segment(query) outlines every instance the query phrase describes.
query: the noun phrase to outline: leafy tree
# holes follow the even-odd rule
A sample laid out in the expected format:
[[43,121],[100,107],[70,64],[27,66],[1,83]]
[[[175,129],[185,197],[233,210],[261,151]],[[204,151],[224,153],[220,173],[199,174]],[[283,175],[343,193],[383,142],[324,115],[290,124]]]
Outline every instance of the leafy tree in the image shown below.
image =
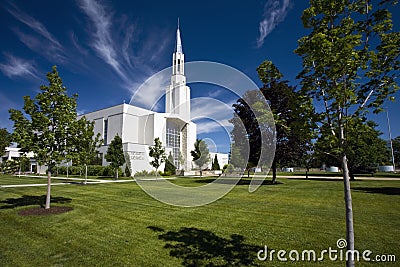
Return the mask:
[[150,163],[156,170],[156,176],[158,176],[158,169],[166,160],[165,150],[162,146],[162,143],[158,137],[154,139],[154,145],[149,147],[149,156],[153,158],[153,159]]
[[393,152],[395,161],[395,165],[398,167],[400,167],[400,136],[397,137],[393,139],[392,140]]
[[76,143],[74,142],[73,133],[76,132],[75,123],[77,117],[76,108],[77,94],[71,97],[66,94],[66,89],[63,85],[62,80],[54,66],[51,72],[46,75],[49,82],[49,86],[40,86],[41,92],[33,99],[29,96],[24,96],[24,105],[23,109],[27,117],[19,110],[10,109],[10,118],[14,123],[13,140],[18,143],[21,148],[21,152],[27,152],[32,151],[40,165],[45,165],[48,167],[47,174],[48,179],[47,188],[47,192],[45,208],[50,208],[51,183],[51,173],[55,166],[63,161],[76,150]]
[[[371,121],[364,123],[360,120],[352,120],[347,125],[348,129],[347,130],[346,145],[344,148],[346,154],[348,158],[348,163],[350,179],[354,180],[354,174],[358,172],[368,172],[376,170],[377,166],[382,164],[388,161],[390,157],[386,142],[380,138],[381,132],[380,132],[374,128],[378,125]],[[317,141],[315,147],[318,158],[323,162],[334,167],[340,165],[340,152],[335,145],[335,140],[329,133],[329,129],[325,129],[320,137]]]
[[220,166],[218,160],[216,153],[213,161],[212,164],[212,170],[220,170]]
[[76,138],[73,143],[77,144],[74,153],[70,155],[76,161],[78,165],[83,165],[85,168],[85,185],[87,181],[87,167],[98,155],[98,148],[102,145],[102,141],[101,137],[99,133],[94,137],[94,122],[90,122],[84,117],[83,117],[76,121],[76,127],[73,128],[77,131],[72,135]]
[[[322,103],[325,109],[322,113],[321,123],[328,126],[339,153],[343,170],[346,217],[347,246],[348,250],[354,250],[354,235],[352,205],[346,143],[347,125],[353,120],[364,116],[367,110],[371,110],[376,113],[382,111],[382,105],[398,88],[396,80],[400,66],[399,58],[400,50],[400,33],[392,31],[391,15],[386,6],[398,1],[375,1],[373,6],[369,0],[345,1],[315,1],[310,1],[310,7],[304,10],[302,17],[304,27],[310,29],[310,33],[300,39],[296,53],[303,58],[303,70],[298,76],[301,80],[303,91],[311,98]],[[355,261],[349,260],[346,265],[353,266]]]
[[107,154],[105,155],[105,159],[109,162],[115,173],[115,179],[119,180],[118,179],[118,171],[121,165],[122,166],[125,162],[125,158],[123,150],[122,140],[119,136],[118,133],[111,142],[107,150]]
[[164,173],[167,175],[175,175],[176,173],[176,168],[174,164],[174,159],[171,153],[172,152],[170,152],[168,157],[165,163]]
[[5,153],[5,148],[9,146],[10,145],[12,140],[11,141],[11,137],[12,135],[4,128],[0,128],[0,156],[3,156]]
[[202,171],[207,164],[210,160],[209,150],[207,145],[204,140],[198,139],[196,139],[196,141],[194,145],[194,150],[191,151],[191,155],[195,164],[199,167],[200,171],[200,176],[202,176]]
[[[257,68],[258,74],[264,86],[259,90],[267,101],[270,107],[275,125],[275,129],[270,127],[272,117],[267,114],[271,111],[266,109],[258,95],[261,95],[256,91],[248,91],[243,98],[238,100],[233,106],[236,114],[240,121],[236,119],[231,120],[234,126],[232,133],[233,139],[235,143],[244,142],[243,138],[243,134],[240,130],[238,135],[235,134],[236,128],[240,128],[239,124],[243,123],[245,127],[250,146],[250,154],[246,169],[256,167],[259,162],[260,154],[262,145],[261,140],[264,142],[269,138],[263,137],[268,131],[271,136],[275,136],[276,144],[275,156],[272,162],[273,182],[276,183],[276,171],[278,166],[300,164],[309,149],[311,145],[311,141],[314,136],[314,130],[315,125],[312,120],[314,112],[311,101],[300,92],[296,91],[294,87],[288,85],[287,81],[280,80],[283,76],[271,61],[265,61]],[[253,111],[255,111],[260,115],[256,116]]]

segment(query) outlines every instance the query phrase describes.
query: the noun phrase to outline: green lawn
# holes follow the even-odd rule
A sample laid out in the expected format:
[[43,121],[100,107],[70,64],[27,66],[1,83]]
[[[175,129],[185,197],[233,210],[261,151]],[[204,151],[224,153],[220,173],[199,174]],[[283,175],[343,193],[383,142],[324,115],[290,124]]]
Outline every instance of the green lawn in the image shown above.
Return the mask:
[[[330,247],[336,249],[336,241],[345,236],[344,202],[342,181],[331,181],[284,179],[277,179],[283,184],[273,185],[264,185],[254,193],[248,193],[248,181],[244,181],[223,198],[211,204],[195,208],[183,208],[165,205],[148,196],[134,183],[112,183],[93,185],[83,185],[77,184],[52,187],[53,205],[74,207],[72,211],[60,215],[40,216],[19,216],[18,211],[38,205],[38,200],[46,191],[46,187],[0,188],[0,266],[202,266],[262,265],[269,266],[345,266],[344,262],[330,262],[326,256],[325,261],[313,264],[309,262],[283,263],[277,260],[261,262],[257,260],[256,252],[266,245],[270,249],[299,250],[312,249],[319,252]],[[395,254],[400,262],[400,181],[356,181],[352,183],[355,224],[356,248],[361,251],[368,249],[375,254]],[[39,179],[0,176],[0,184],[37,183]],[[174,183],[189,186],[201,186],[210,179],[177,178]],[[396,262],[375,264],[379,266],[396,266]],[[373,264],[361,262],[359,266],[369,266]],[[45,179],[38,182],[45,183]]]

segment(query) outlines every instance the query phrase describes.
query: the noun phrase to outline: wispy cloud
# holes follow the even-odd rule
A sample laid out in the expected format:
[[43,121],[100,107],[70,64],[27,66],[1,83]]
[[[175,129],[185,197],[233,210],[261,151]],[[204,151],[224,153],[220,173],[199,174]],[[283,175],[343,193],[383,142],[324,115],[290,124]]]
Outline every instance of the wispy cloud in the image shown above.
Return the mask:
[[39,79],[39,78],[36,73],[36,69],[34,61],[30,61],[19,58],[16,57],[10,54],[6,53],[5,56],[6,60],[6,64],[0,63],[0,69],[3,73],[6,76],[10,78],[22,77],[27,78],[25,77]]
[[[122,87],[133,93],[136,91],[139,86],[151,76],[159,70],[160,63],[160,59],[159,55],[164,52],[166,46],[169,40],[166,36],[165,31],[154,31],[141,38],[140,44],[138,41],[139,36],[141,32],[139,26],[135,23],[130,22],[127,16],[123,14],[118,14],[118,19],[111,6],[106,6],[102,1],[94,0],[79,0],[78,4],[80,8],[90,21],[87,31],[91,33],[91,39],[89,44],[100,58],[112,68],[122,81]],[[142,106],[148,106],[148,96],[142,98],[138,95],[136,96],[146,102]],[[163,86],[163,82],[159,80],[153,80],[151,86],[155,83]]]
[[79,5],[82,10],[89,18],[93,24],[94,28],[92,46],[95,49],[99,56],[117,72],[119,76],[126,80],[127,80],[127,77],[123,71],[119,60],[117,54],[111,33],[112,21],[112,13],[99,3],[93,0],[81,0]]
[[267,0],[267,1],[264,7],[264,12],[262,21],[260,21],[259,26],[259,36],[257,39],[257,47],[260,48],[264,43],[265,38],[273,31],[275,27],[285,19],[288,10],[290,6],[290,0]]
[[[13,17],[35,32],[37,35],[27,34],[17,28],[14,28],[14,31],[19,38],[21,42],[25,44],[29,48],[34,51],[45,56],[47,58],[51,60],[63,61],[65,57],[62,45],[60,43],[47,29],[41,22],[37,20],[33,17],[27,14],[21,10],[13,3],[9,3],[7,10]],[[36,37],[38,35],[41,37]],[[42,48],[46,47],[46,49]]]
[[235,102],[228,103],[224,103],[216,99],[210,98],[208,97],[194,98],[191,104],[191,119],[196,121],[198,134],[215,132],[225,128],[228,132],[232,129],[232,125],[229,121],[233,116],[233,111],[232,104]]

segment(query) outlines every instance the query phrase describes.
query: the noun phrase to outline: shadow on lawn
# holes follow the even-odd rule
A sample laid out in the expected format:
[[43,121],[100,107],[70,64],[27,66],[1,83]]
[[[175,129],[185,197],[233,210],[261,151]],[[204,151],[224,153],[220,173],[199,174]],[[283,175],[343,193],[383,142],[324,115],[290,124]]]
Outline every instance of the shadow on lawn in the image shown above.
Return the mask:
[[[2,204],[6,204],[1,206],[0,205],[0,209],[12,209],[17,207],[35,205],[39,205],[43,208],[46,200],[46,195],[39,196],[35,196],[23,195],[22,197],[18,198],[9,198],[0,202]],[[69,203],[73,200],[71,198],[57,197],[51,197],[51,203]]]
[[366,193],[380,194],[391,195],[400,195],[400,188],[394,187],[353,187],[352,190],[359,191]]
[[225,238],[218,236],[212,232],[195,228],[188,228],[184,227],[177,231],[170,231],[166,232],[161,228],[154,226],[149,226],[147,228],[159,233],[158,238],[166,242],[165,248],[170,250],[170,256],[175,257],[182,260],[182,266],[239,266],[256,265],[257,253],[260,249],[260,247],[244,243],[245,239],[243,236],[235,234],[231,235],[230,238]]
[[[207,184],[213,182],[221,184],[235,184],[237,180],[228,178],[222,178],[216,181],[216,178],[204,178],[202,179],[196,179],[195,182],[198,183]],[[251,181],[251,178],[249,178],[244,179],[240,179],[237,185],[249,185]],[[264,180],[262,184],[263,185],[275,185],[284,184],[281,182],[277,181],[276,183],[272,183],[272,181],[270,180]]]

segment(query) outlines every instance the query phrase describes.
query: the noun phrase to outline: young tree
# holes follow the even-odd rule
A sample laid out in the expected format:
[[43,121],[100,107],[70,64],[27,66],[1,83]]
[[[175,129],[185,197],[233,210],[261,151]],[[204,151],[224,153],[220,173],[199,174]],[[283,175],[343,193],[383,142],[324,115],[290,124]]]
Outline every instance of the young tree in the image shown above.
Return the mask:
[[21,148],[21,152],[27,152],[32,151],[40,165],[45,165],[48,167],[47,174],[48,179],[47,186],[47,192],[45,208],[50,209],[51,183],[51,173],[55,166],[63,161],[75,150],[76,144],[74,143],[73,134],[77,115],[76,110],[77,94],[71,97],[66,94],[66,89],[63,85],[62,80],[54,66],[51,72],[46,75],[49,82],[49,86],[40,86],[41,93],[37,94],[35,99],[25,95],[23,110],[28,117],[25,117],[21,110],[10,109],[10,118],[14,123],[13,140],[19,144]]
[[107,150],[107,154],[105,155],[105,159],[109,162],[111,166],[115,171],[115,179],[118,180],[118,173],[119,167],[123,165],[125,162],[125,158],[123,150],[122,139],[118,136],[120,135],[116,135],[109,145]]
[[212,164],[212,170],[220,170],[220,166],[218,160],[216,153],[213,161]]
[[167,175],[175,175],[176,173],[176,168],[174,164],[174,159],[171,153],[172,152],[170,152],[167,159],[165,163],[164,173]]
[[149,156],[153,158],[153,159],[150,163],[156,170],[156,178],[158,175],[158,169],[166,160],[165,150],[162,146],[162,142],[161,141],[158,137],[154,139],[154,145],[149,147]]
[[11,139],[11,134],[4,128],[0,128],[0,156],[3,156],[5,153],[5,148],[9,146],[10,145],[12,140]]
[[199,167],[200,171],[200,176],[202,176],[202,171],[204,167],[210,160],[209,152],[207,144],[202,140],[200,139],[196,139],[196,141],[194,145],[194,150],[191,151],[191,155],[195,164]]
[[[347,154],[345,149],[346,145],[346,131],[349,122],[365,115],[366,109],[371,109],[376,113],[382,111],[382,105],[398,88],[396,81],[400,67],[399,57],[400,51],[400,33],[392,31],[392,24],[391,15],[386,6],[397,1],[381,0],[372,5],[370,0],[359,0],[355,1],[310,1],[310,7],[304,10],[302,17],[304,27],[310,29],[310,34],[300,39],[296,53],[303,58],[303,70],[299,75],[303,90],[309,97],[322,102],[325,108],[321,122],[330,128],[330,133],[339,151],[343,174],[346,211],[346,226],[348,250],[354,250],[354,237],[352,204]],[[354,267],[354,260],[349,260],[346,265]]]
[[98,155],[98,149],[102,144],[100,133],[94,136],[94,122],[90,122],[84,117],[83,117],[76,121],[77,126],[73,128],[77,130],[76,131],[73,136],[77,139],[74,141],[77,145],[75,150],[72,155],[72,159],[76,161],[78,165],[83,165],[85,168],[85,179],[84,183],[87,184],[87,165],[95,159]]

